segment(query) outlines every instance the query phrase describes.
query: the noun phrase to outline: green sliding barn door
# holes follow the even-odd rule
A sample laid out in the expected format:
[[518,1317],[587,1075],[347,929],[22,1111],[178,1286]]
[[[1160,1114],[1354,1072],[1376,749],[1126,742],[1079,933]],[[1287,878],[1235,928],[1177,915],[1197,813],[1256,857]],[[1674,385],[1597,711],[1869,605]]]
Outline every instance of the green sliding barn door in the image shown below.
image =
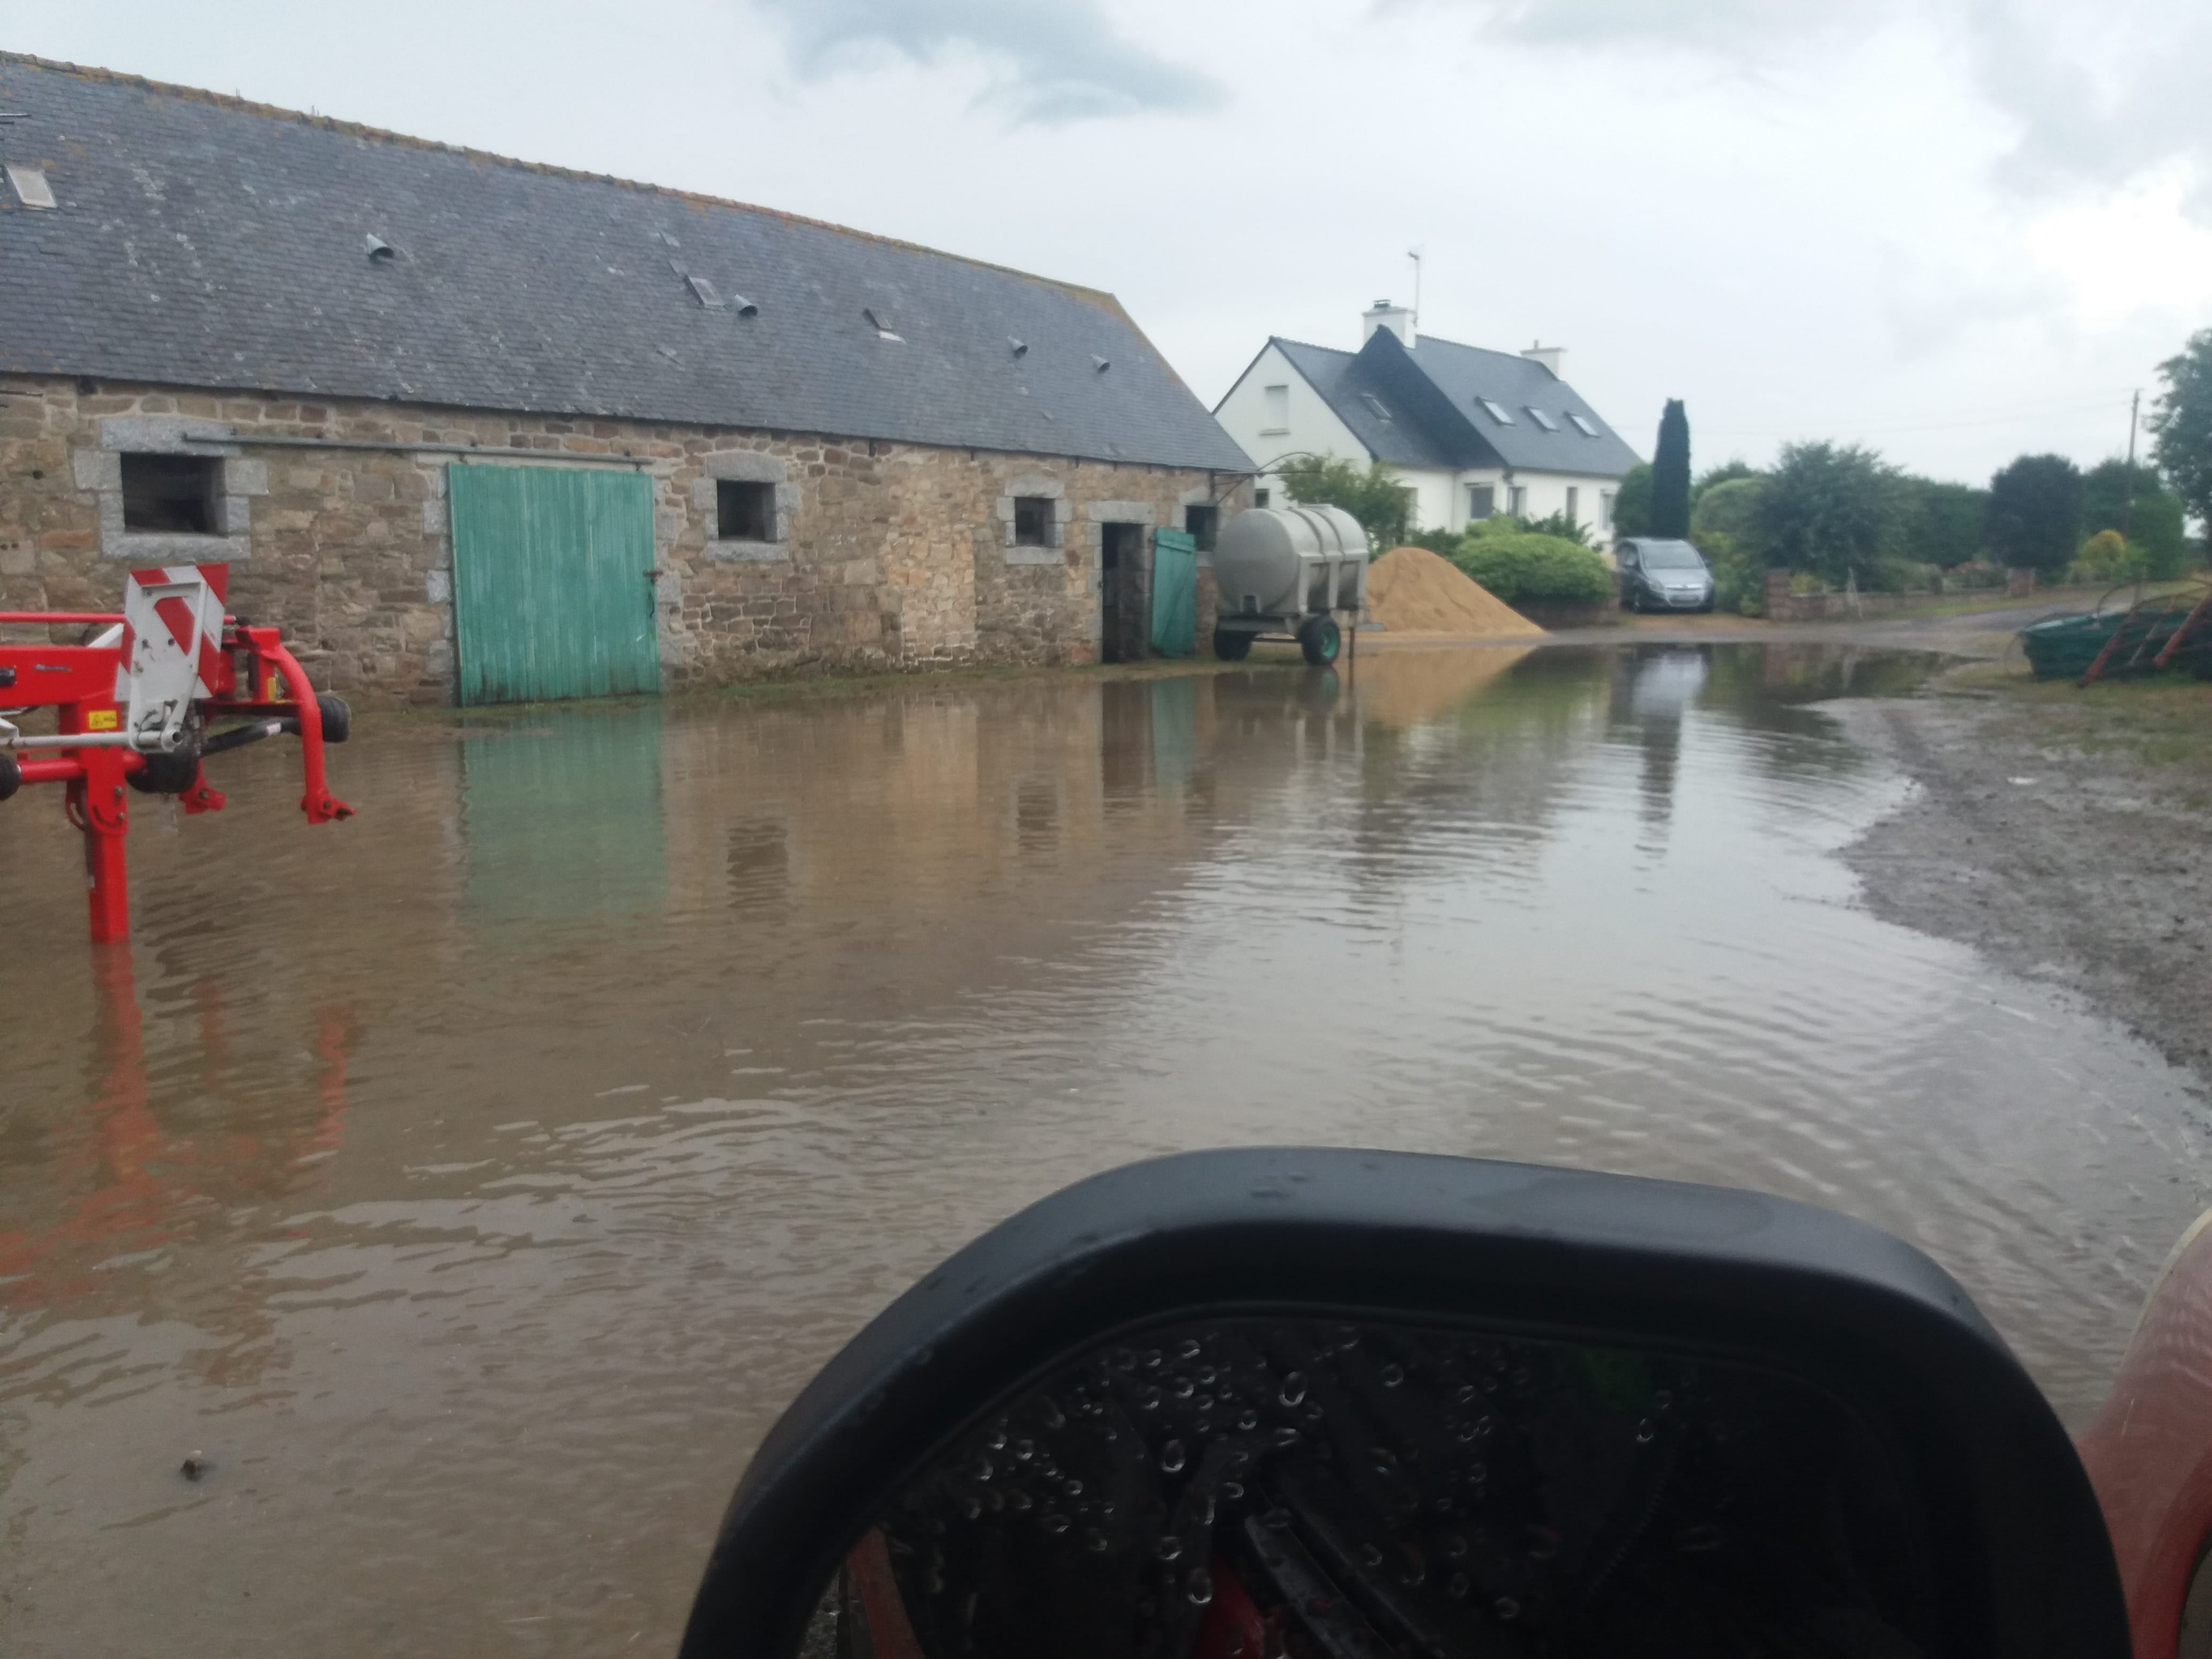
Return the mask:
[[659,691],[660,682],[655,621],[652,485],[643,474],[572,468],[455,465],[447,467],[460,703],[464,705]]

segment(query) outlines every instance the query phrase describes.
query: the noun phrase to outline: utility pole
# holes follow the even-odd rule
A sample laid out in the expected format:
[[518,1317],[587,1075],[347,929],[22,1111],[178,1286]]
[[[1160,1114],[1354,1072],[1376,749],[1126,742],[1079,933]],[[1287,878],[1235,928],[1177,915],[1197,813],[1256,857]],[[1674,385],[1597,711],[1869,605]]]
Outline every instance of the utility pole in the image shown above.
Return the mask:
[[2127,450],[2126,471],[2122,521],[2120,531],[2124,542],[2129,539],[2131,520],[2132,498],[2136,473],[2135,468],[2136,437],[2139,423],[2140,388],[2131,394],[2129,444]]

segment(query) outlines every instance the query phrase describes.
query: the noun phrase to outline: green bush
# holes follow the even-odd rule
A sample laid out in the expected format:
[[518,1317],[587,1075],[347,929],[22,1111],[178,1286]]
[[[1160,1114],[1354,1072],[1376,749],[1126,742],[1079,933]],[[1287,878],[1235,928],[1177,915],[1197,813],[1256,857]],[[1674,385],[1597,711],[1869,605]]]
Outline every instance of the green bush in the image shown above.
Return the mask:
[[1418,546],[1450,559],[1456,554],[1462,540],[1460,534],[1438,528],[1423,530],[1412,535],[1405,544]]
[[2008,571],[2002,567],[1984,559],[1960,562],[1943,573],[1942,584],[1945,591],[1969,591],[1992,589],[2006,586],[2008,579]]
[[1588,528],[1563,510],[1543,518],[1529,520],[1523,527],[1530,533],[1554,537],[1586,547],[1590,544]]
[[2100,531],[2084,542],[2069,568],[2069,575],[2075,580],[2090,583],[2131,581],[2143,577],[2146,563],[2142,549],[2125,541],[2116,529],[2106,528]]
[[1508,605],[1537,601],[1568,604],[1599,604],[1613,598],[1616,591],[1613,574],[1602,557],[1593,550],[1559,538],[1515,532],[1469,536],[1454,562],[1496,597]]
[[1902,558],[1883,558],[1873,562],[1863,585],[1867,590],[1900,593],[1940,592],[1942,586],[1942,570],[1938,565]]

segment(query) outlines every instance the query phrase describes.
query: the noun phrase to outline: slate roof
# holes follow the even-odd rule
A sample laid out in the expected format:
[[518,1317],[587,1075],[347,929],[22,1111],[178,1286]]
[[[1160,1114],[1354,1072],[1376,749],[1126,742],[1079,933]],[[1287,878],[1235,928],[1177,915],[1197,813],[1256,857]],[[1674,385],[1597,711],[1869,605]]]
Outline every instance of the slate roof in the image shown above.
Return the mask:
[[[1638,456],[1569,385],[1534,360],[1420,335],[1409,352],[1389,330],[1377,330],[1356,354],[1277,337],[1270,341],[1375,457],[1395,465],[1453,470],[1486,466],[1617,478],[1638,463]],[[1480,405],[1486,398],[1514,416],[1512,425],[1500,425]],[[1580,415],[1597,429],[1595,439],[1577,429],[1571,415]],[[1542,410],[1559,429],[1547,432],[1528,411]]]
[[[760,208],[529,164],[111,73],[0,52],[0,107],[29,118],[0,130],[0,161],[44,167],[59,207],[32,211],[0,185],[0,371],[415,402],[480,410],[629,417],[1245,472],[1250,464],[1109,295]],[[757,317],[702,304],[690,277],[758,303]],[[371,260],[369,236],[391,245],[396,257]],[[883,340],[866,311],[901,338]]]

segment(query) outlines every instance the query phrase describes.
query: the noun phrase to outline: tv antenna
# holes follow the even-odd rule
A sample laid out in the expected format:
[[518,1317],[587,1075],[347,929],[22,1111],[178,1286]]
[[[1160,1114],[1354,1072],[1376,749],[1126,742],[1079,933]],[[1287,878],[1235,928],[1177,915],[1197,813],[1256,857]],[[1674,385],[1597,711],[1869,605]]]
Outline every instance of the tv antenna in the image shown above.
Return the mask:
[[1419,327],[1422,269],[1425,244],[1408,250],[1407,256],[1413,265],[1414,293],[1413,312],[1413,325],[1417,332]]

